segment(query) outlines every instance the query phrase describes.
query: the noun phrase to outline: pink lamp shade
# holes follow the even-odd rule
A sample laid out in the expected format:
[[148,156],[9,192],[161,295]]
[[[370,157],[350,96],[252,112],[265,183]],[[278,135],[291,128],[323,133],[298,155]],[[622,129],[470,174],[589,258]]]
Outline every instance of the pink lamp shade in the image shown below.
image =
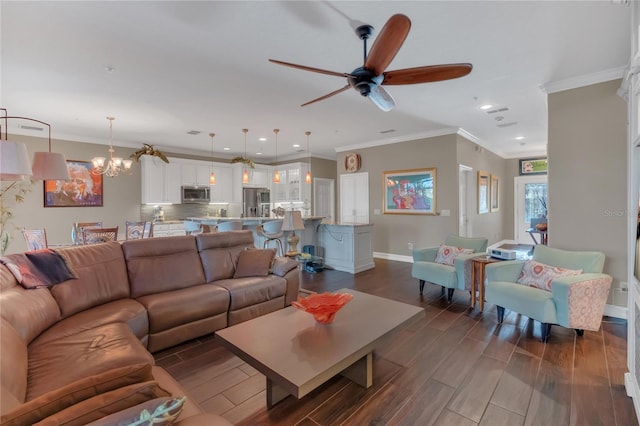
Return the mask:
[[10,181],[21,180],[32,175],[32,171],[27,152],[26,145],[22,143],[13,142],[6,140],[2,140],[0,143],[0,180],[5,181]]
[[32,170],[33,170],[33,180],[71,180],[67,166],[65,157],[62,153],[48,152],[36,152],[34,154]]

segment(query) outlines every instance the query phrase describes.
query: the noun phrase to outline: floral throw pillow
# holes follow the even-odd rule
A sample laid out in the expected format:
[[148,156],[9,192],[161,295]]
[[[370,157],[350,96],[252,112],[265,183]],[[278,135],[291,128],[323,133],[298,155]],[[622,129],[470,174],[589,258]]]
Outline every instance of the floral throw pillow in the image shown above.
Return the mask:
[[441,244],[438,249],[435,261],[437,263],[453,266],[455,258],[463,254],[470,254],[474,252],[473,249],[467,249],[459,247],[448,246],[443,244]]
[[575,270],[562,268],[548,265],[531,260],[527,260],[524,265],[521,273],[517,281],[517,283],[534,287],[551,292],[551,283],[554,279],[567,276],[578,275],[582,273],[583,269]]

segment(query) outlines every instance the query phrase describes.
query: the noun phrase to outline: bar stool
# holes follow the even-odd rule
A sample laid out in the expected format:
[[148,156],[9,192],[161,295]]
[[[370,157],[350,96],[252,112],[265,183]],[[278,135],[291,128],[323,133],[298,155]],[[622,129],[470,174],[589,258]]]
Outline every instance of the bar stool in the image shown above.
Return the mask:
[[238,230],[242,230],[243,225],[243,221],[229,221],[227,222],[221,222],[217,224],[217,232],[222,232]]
[[256,229],[256,233],[261,236],[265,237],[263,248],[266,248],[270,242],[275,241],[277,246],[277,250],[279,250],[279,254],[281,257],[284,253],[282,242],[280,239],[284,233],[282,230],[283,222],[282,220],[275,220],[273,221],[269,221],[259,225]]

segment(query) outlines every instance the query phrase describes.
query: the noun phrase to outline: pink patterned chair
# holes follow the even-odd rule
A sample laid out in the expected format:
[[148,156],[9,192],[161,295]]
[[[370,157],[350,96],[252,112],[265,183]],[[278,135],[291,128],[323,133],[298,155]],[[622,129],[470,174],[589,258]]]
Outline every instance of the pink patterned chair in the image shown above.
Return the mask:
[[498,320],[502,324],[506,308],[541,322],[541,340],[547,342],[552,324],[575,329],[579,336],[583,336],[584,330],[598,331],[600,326],[612,280],[611,276],[602,273],[605,257],[602,252],[568,251],[537,244],[531,261],[507,261],[494,263],[486,266],[487,285],[485,295],[487,302],[497,304]]

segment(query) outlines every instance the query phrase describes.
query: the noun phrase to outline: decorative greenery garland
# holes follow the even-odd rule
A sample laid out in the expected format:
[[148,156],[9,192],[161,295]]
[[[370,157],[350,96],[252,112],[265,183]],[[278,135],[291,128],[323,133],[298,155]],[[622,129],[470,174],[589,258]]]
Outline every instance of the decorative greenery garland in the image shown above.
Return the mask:
[[243,163],[247,165],[252,168],[255,168],[255,162],[247,158],[241,157],[236,157],[231,160],[232,165],[234,163]]

